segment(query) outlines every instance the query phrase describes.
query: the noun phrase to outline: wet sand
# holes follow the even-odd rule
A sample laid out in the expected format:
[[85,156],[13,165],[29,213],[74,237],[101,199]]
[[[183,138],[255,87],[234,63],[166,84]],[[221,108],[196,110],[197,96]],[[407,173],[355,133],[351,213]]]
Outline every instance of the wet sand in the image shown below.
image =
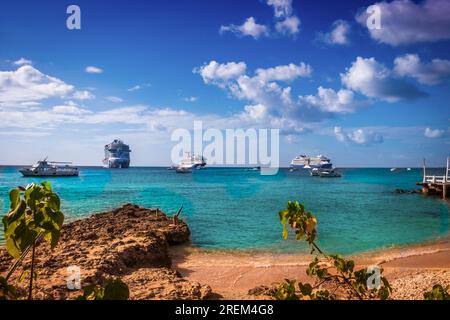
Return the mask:
[[[177,270],[187,279],[209,285],[219,298],[228,299],[250,299],[265,298],[261,296],[248,295],[249,290],[262,285],[273,286],[287,278],[294,279],[304,282],[313,282],[305,273],[308,264],[313,258],[307,254],[275,254],[260,252],[213,251],[200,249],[189,246],[180,246],[171,249],[171,255],[173,262],[173,268]],[[392,299],[422,299],[425,291],[431,289],[432,285],[438,283],[445,285],[450,285],[450,238],[445,238],[434,242],[402,247],[396,247],[370,252],[348,257],[355,260],[357,267],[361,266],[378,265],[383,267],[385,275],[391,283],[393,290]]]

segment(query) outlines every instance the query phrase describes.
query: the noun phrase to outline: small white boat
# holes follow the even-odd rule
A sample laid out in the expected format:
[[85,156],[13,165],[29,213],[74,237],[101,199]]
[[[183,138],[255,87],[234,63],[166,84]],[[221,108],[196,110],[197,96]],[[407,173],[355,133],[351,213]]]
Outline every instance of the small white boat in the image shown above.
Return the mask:
[[391,168],[390,171],[393,172],[397,170],[397,168]]
[[411,171],[411,168],[407,168],[407,171]]
[[310,171],[310,175],[313,176],[319,176],[320,174],[320,169],[318,168],[314,168]]
[[319,176],[322,178],[341,177],[341,174],[333,169],[322,169],[319,172]]
[[185,167],[179,166],[181,167],[178,167],[175,169],[177,173],[192,173],[192,167],[183,166]]

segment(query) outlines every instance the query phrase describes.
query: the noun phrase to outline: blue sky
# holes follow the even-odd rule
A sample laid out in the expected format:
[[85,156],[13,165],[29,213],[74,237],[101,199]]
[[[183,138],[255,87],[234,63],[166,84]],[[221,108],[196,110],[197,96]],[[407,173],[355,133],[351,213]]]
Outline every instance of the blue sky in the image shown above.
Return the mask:
[[[192,128],[194,120],[202,120],[206,128],[281,128],[280,159],[283,166],[298,154],[325,154],[332,158],[335,166],[419,166],[425,156],[431,165],[442,165],[450,152],[450,4],[444,0],[375,2],[371,1],[332,1],[270,0],[226,1],[186,0],[154,1],[39,1],[2,1],[0,13],[0,145],[2,152],[0,164],[28,164],[48,155],[52,160],[69,160],[81,165],[100,165],[105,144],[118,136],[131,145],[133,165],[170,165],[171,133],[176,128]],[[375,3],[381,8],[381,30],[367,30],[365,9]],[[66,9],[72,3],[81,8],[81,30],[68,30]]]

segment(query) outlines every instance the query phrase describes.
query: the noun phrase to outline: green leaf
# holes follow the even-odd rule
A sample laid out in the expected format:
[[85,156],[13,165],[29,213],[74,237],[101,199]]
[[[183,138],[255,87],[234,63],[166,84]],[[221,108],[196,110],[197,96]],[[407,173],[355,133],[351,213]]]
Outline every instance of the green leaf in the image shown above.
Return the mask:
[[313,288],[312,287],[309,283],[303,284],[304,283],[299,283],[299,287],[302,294],[302,295],[306,296],[310,296],[312,293]]
[[109,280],[106,285],[104,289],[104,300],[127,300],[129,297],[129,289],[127,285],[119,279],[114,279],[116,280]]
[[18,189],[12,189],[10,192],[9,196],[10,198],[10,209],[13,210],[18,206],[20,199],[20,190]]
[[55,194],[53,193],[49,195],[48,203],[48,207],[49,207],[55,211],[60,211],[60,198]]
[[44,182],[41,182],[41,184],[44,188],[46,190],[51,192],[52,191],[52,187],[50,182],[46,181],[42,181]]
[[21,253],[20,249],[16,243],[15,242],[13,238],[7,238],[6,241],[6,248],[8,252],[12,257],[16,259],[20,257]]

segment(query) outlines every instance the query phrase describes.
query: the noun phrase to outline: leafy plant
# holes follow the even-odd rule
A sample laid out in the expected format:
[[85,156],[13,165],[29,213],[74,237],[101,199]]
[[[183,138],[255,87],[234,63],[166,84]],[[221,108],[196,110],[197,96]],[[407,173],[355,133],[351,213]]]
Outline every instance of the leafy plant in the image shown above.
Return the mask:
[[[350,298],[355,297],[359,299],[368,299],[372,298],[387,299],[392,291],[392,290],[386,278],[380,276],[380,286],[371,290],[367,285],[369,278],[373,275],[365,269],[355,270],[355,264],[353,260],[349,260],[344,258],[339,255],[328,255],[324,253],[315,241],[317,237],[317,220],[311,212],[305,210],[304,205],[297,202],[288,201],[287,208],[279,212],[279,217],[283,227],[282,238],[287,239],[289,233],[288,228],[295,230],[295,239],[298,240],[304,239],[311,246],[311,254],[316,254],[314,260],[310,263],[306,272],[308,276],[316,278],[315,285],[299,283],[297,291],[294,280],[287,280],[279,286],[275,295],[275,299],[287,300],[302,299],[323,300],[336,299],[335,293],[320,289],[324,283],[331,283],[335,285],[336,290],[340,288],[347,292]],[[380,275],[384,270],[380,269]]]
[[3,218],[4,232],[6,243],[6,248],[9,254],[17,260],[10,269],[4,281],[3,287],[8,288],[8,293],[11,287],[5,287],[10,277],[29,252],[31,250],[31,263],[30,270],[26,271],[23,275],[29,274],[29,280],[28,299],[32,299],[33,280],[38,276],[35,270],[35,262],[36,248],[37,244],[43,240],[49,242],[52,249],[57,246],[60,236],[61,229],[64,219],[64,215],[60,209],[60,199],[58,195],[52,191],[51,183],[43,181],[40,185],[32,183],[25,187],[18,187],[10,191],[10,209],[7,215]]
[[445,289],[442,285],[438,284],[435,284],[437,285],[434,285],[431,291],[427,292],[424,293],[424,299],[427,300],[450,300],[450,294],[449,292],[450,286],[446,286]]
[[127,285],[119,279],[108,279],[104,287],[99,286],[94,284],[87,286],[83,288],[83,295],[78,297],[77,300],[127,300],[129,297],[129,289]]
[[[31,250],[32,253],[30,270],[24,270],[18,279],[20,283],[29,276],[28,299],[32,298],[33,281],[38,277],[34,267],[35,263],[36,247],[42,241],[47,241],[53,250],[59,242],[64,216],[60,209],[60,199],[58,195],[52,191],[51,183],[43,181],[40,185],[32,183],[25,187],[18,187],[10,191],[10,209],[7,215],[3,218],[4,232],[6,243],[6,249],[11,256],[16,259],[8,271],[6,277],[0,277],[0,299],[18,299],[17,289],[8,283],[9,279]],[[84,294],[77,299],[87,300],[120,300],[129,298],[129,290],[127,285],[117,278],[116,280],[107,280],[105,287],[101,287],[97,285],[91,285],[84,288]]]

